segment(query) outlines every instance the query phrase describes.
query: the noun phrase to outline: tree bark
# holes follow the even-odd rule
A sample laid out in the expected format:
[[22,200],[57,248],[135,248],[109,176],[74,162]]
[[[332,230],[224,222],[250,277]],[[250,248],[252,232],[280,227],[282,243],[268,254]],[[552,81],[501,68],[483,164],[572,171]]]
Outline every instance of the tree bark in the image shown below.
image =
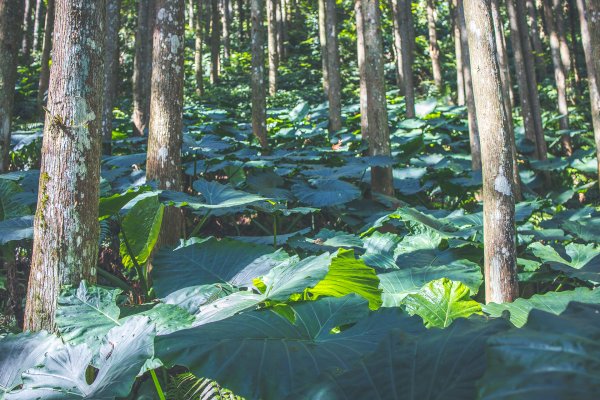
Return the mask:
[[394,29],[394,42],[396,50],[396,64],[397,72],[402,83],[400,88],[405,97],[406,113],[407,118],[415,118],[414,81],[412,67],[413,61],[413,45],[411,42],[410,28],[413,24],[411,2],[407,0],[391,0],[392,18]]
[[105,48],[103,99],[102,124],[102,146],[103,154],[110,155],[112,150],[112,135],[113,109],[117,94],[117,85],[119,74],[119,40],[120,18],[121,0],[106,0]]
[[594,0],[576,0],[579,13],[582,43],[584,49],[588,78],[591,108],[591,113],[595,139],[599,178],[600,178],[600,4]]
[[432,72],[435,85],[439,93],[442,93],[443,89],[443,84],[442,71],[440,57],[440,51],[437,39],[436,23],[437,13],[437,8],[434,0],[427,0],[427,15],[429,39],[429,52],[432,65]]
[[212,0],[211,5],[212,20],[211,23],[211,62],[210,81],[213,85],[219,82],[220,67],[221,23],[219,0]]
[[533,57],[535,61],[536,71],[539,76],[542,77],[544,72],[544,65],[543,56],[544,52],[541,37],[540,28],[538,24],[538,12],[536,6],[536,0],[526,0],[524,5],[522,0],[518,0],[518,5],[516,6],[523,9],[524,14],[522,15],[524,20],[526,14],[529,21],[529,26],[525,25],[528,28],[523,30],[523,34],[526,34],[531,43],[530,48],[532,47],[534,52]]
[[263,149],[268,148],[266,118],[266,92],[264,82],[265,73],[264,68],[264,6],[265,8],[264,0],[251,0],[251,25],[252,67],[251,74],[252,96],[252,123],[253,133],[257,138]]
[[103,77],[105,0],[56,0],[55,42],[49,92],[48,109],[45,123],[37,210],[34,225],[34,241],[25,315],[24,329],[35,331],[43,329],[55,331],[54,317],[59,291],[65,285],[76,285],[83,279],[91,283],[95,283],[99,236],[98,213],[100,166],[102,94]]
[[[173,190],[182,191],[181,168],[181,156],[183,121],[184,49],[184,28],[185,20],[184,13],[185,7],[184,0],[157,0],[157,16],[154,37],[153,59],[149,132],[146,171],[147,180],[157,181],[159,189]],[[169,206],[165,211],[164,220],[169,222],[162,225],[159,240],[159,244],[176,244],[180,237],[183,226],[183,220],[181,210]]]
[[202,53],[203,39],[203,29],[202,25],[203,17],[203,6],[206,1],[199,1],[196,7],[195,14],[195,47],[194,68],[195,76],[196,92],[198,96],[202,96],[204,92],[203,71],[203,67],[202,63],[203,59]]
[[558,38],[560,45],[560,54],[562,62],[564,66],[566,76],[568,77],[572,67],[571,62],[571,58],[570,51],[565,31],[565,15],[567,14],[568,10],[565,8],[562,0],[552,0],[552,8],[554,13],[555,19],[555,27]]
[[277,38],[276,0],[267,0],[267,6],[268,36],[269,75],[269,93],[271,96],[275,95],[277,88],[277,73],[279,61]]
[[[363,64],[361,69],[365,72],[360,76],[364,81],[366,97],[360,101],[366,100],[367,124],[362,136],[368,139],[370,156],[390,156],[391,152],[385,90],[382,37],[380,21],[379,0],[356,0],[356,8],[360,8],[360,12],[356,13],[357,21],[357,28],[362,28],[364,58],[358,62]],[[390,196],[394,196],[394,189],[392,179],[392,167],[371,167],[371,190],[375,193],[379,193]],[[358,18],[362,19],[359,24]]]
[[542,128],[541,111],[534,62],[528,55],[532,53],[529,38],[524,6],[522,0],[507,0],[507,6],[511,28],[511,36],[514,53],[515,68],[518,82],[521,109],[525,133],[526,138],[530,140],[535,146],[534,158],[543,160],[547,158],[547,150]]
[[453,21],[454,19],[453,28],[455,49],[457,84],[457,105],[461,106],[465,106],[465,87],[464,78],[463,63],[460,22],[459,11],[457,0],[451,0],[453,8]]
[[35,14],[34,18],[33,31],[33,37],[32,48],[37,51],[42,49],[39,47],[44,44],[39,40],[41,35],[42,30],[41,28],[41,24],[45,9],[49,9],[49,7],[44,7],[44,0],[37,0],[36,3]]
[[487,128],[481,132],[483,171],[484,237],[484,264],[486,299],[487,303],[493,302],[500,303],[513,301],[518,295],[516,243],[515,207],[511,145],[508,118],[504,110],[503,93],[492,24],[490,0],[465,1],[465,17],[467,22],[471,64],[473,68],[473,86],[476,103],[478,125]]
[[18,54],[21,36],[21,23],[23,19],[23,3],[20,1],[4,1],[0,2],[0,172],[7,172],[10,161],[11,127],[14,101],[15,86],[17,78]]
[[325,9],[327,34],[326,43],[329,83],[328,93],[329,109],[329,132],[335,132],[342,129],[341,100],[341,86],[340,67],[338,41],[337,24],[337,12],[335,0],[325,0]]
[[473,91],[472,80],[472,73],[469,48],[467,27],[464,15],[464,7],[463,0],[457,0],[459,25],[461,42],[462,65],[465,88],[465,95],[467,107],[471,156],[472,170],[481,170],[481,152],[478,122],[476,116],[476,104]]
[[[554,9],[551,0],[544,0],[543,8],[545,14],[546,26],[548,33],[554,70],[554,74],[557,90],[557,99],[558,111],[560,115],[559,124],[561,130],[569,130],[567,93],[567,78],[566,69],[561,56],[561,45],[556,23],[555,24]],[[564,134],[561,139],[563,149],[563,153],[567,156],[571,156],[573,152],[570,135]],[[563,17],[557,14],[556,19],[560,19]]]
[[31,55],[32,44],[33,38],[33,19],[35,11],[34,0],[25,0],[24,12],[23,19],[23,38],[21,48],[21,53],[25,60],[29,60]]
[[224,65],[229,65],[231,50],[230,30],[231,26],[230,0],[221,0],[220,5],[222,7],[221,14],[222,37],[223,47],[223,61]]
[[245,32],[244,27],[245,17],[246,19],[245,12],[244,4],[243,0],[237,0],[236,5],[237,3],[238,19],[238,34],[239,44],[241,45],[245,38]]
[[45,23],[43,45],[41,59],[41,66],[39,82],[38,86],[37,103],[40,114],[42,116],[42,105],[45,104],[46,93],[49,85],[50,71],[50,59],[52,47],[52,37],[54,25],[55,11],[55,0],[48,0],[45,18]]
[[137,29],[135,39],[135,48],[133,78],[133,112],[132,117],[134,134],[140,136],[146,136],[150,117],[150,102],[151,86],[153,35],[156,13],[155,0],[139,0],[138,5],[138,10]]
[[322,71],[322,84],[325,95],[328,95],[329,91],[329,80],[328,73],[329,73],[327,57],[327,30],[326,23],[325,0],[318,0],[318,16],[319,38],[319,43],[321,51]]

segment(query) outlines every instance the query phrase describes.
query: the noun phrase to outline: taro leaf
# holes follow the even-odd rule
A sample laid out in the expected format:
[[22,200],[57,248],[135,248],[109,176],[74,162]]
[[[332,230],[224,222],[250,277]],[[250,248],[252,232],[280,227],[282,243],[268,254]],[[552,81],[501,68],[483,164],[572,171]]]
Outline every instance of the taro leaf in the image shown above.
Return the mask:
[[165,335],[191,326],[194,319],[192,315],[184,309],[176,305],[160,303],[147,310],[140,312],[136,312],[137,307],[135,307],[131,310],[129,310],[130,316],[125,316],[119,320],[119,324],[126,324],[129,319],[141,316],[149,317],[151,321],[155,324],[156,330],[156,335]]
[[355,186],[347,182],[339,180],[312,180],[310,186],[304,183],[299,183],[292,186],[292,192],[301,202],[313,207],[325,207],[343,204],[351,201],[360,197],[361,191]]
[[193,315],[199,312],[200,307],[206,304],[232,293],[233,289],[230,285],[214,284],[210,285],[201,285],[188,287],[175,291],[161,300],[166,304],[176,305]]
[[369,308],[376,309],[380,307],[382,303],[381,296],[381,289],[379,289],[379,280],[374,270],[370,268],[361,260],[356,259],[353,250],[348,250],[340,249],[332,260],[329,270],[324,279],[311,289],[306,291],[317,298],[323,296],[342,297],[352,293],[356,293],[369,301]]
[[86,282],[82,281],[77,289],[68,289],[62,292],[58,300],[58,305],[56,313],[56,324],[63,339],[71,344],[90,343],[97,343],[106,335],[109,330],[118,325],[120,311],[116,303],[117,296],[121,293],[121,289],[106,289],[99,286],[88,286]]
[[0,179],[0,220],[5,220],[25,216],[31,214],[29,207],[14,198],[16,195],[22,192],[21,187],[16,183],[10,180]]
[[596,283],[600,283],[600,250],[596,249],[593,244],[586,245],[575,243],[568,244],[565,248],[566,255],[561,255],[552,247],[537,242],[530,245],[529,248],[533,251],[534,255],[550,266],[552,269],[564,272],[567,276]]
[[131,189],[126,192],[122,194],[118,193],[113,195],[109,197],[101,198],[99,205],[99,219],[102,220],[110,217],[117,214],[124,206],[139,195],[149,190],[149,187],[141,187],[136,190]]
[[0,246],[9,242],[33,238],[33,230],[34,216],[24,216],[0,221]]
[[432,282],[426,285],[416,294],[410,294],[404,299],[403,303],[406,307],[407,311],[412,315],[416,314],[422,317],[426,328],[435,327],[444,328],[448,326],[457,318],[466,318],[473,314],[481,313],[481,305],[470,298],[470,291],[468,287],[462,283],[443,278]]
[[268,200],[261,196],[237,190],[227,185],[223,185],[217,182],[200,179],[193,183],[193,187],[204,199],[203,203],[198,202],[189,205],[196,209],[208,209],[206,210],[232,208],[246,206],[259,201]]
[[565,230],[577,237],[585,241],[597,243],[600,242],[600,217],[595,217],[593,218],[584,218],[576,220],[569,220],[564,223],[561,227]]
[[412,236],[406,236],[396,249],[396,264],[400,269],[427,266],[451,266],[457,262],[460,266],[464,266],[464,260],[478,261],[483,255],[481,249],[470,245],[457,246],[444,248],[446,241],[440,241],[438,236],[434,233],[430,232]]
[[[98,400],[128,396],[136,377],[145,362],[153,356],[154,326],[147,317],[131,318],[125,325],[111,329],[100,345],[100,351],[96,358],[86,344],[75,346],[67,345],[48,353],[42,365],[28,370],[23,375],[23,389],[6,395],[6,400],[28,400],[32,399],[59,400],[91,399]],[[90,364],[98,369],[98,374],[91,385],[86,382],[86,372]]]
[[121,230],[121,238],[120,253],[122,257],[122,262],[126,267],[131,268],[136,265],[144,265],[148,260],[158,239],[162,222],[165,206],[158,201],[158,195],[144,198],[136,203],[127,214],[123,220]]
[[301,121],[308,115],[309,109],[309,105],[306,101],[302,101],[292,109],[289,113],[289,119],[293,122],[297,123]]
[[229,283],[235,286],[251,287],[253,279],[262,276],[279,263],[288,258],[287,254],[281,249],[273,253],[273,247],[240,242],[228,239],[219,240],[212,238],[209,240],[173,250],[167,249],[161,249],[155,256],[153,260],[153,273],[154,288],[157,294],[163,297],[180,289],[191,286],[218,283]]
[[469,288],[471,295],[476,295],[483,280],[480,266],[468,260],[458,260],[447,265],[424,266],[403,268],[399,270],[388,272],[378,275],[380,280],[380,288],[383,290],[382,297],[384,307],[390,307],[399,306],[407,295],[417,293],[428,283],[434,280],[445,278],[456,282],[460,282],[464,284]]
[[271,245],[275,244],[279,246],[286,244],[292,238],[296,236],[300,236],[301,237],[311,231],[311,228],[306,228],[301,230],[281,235],[279,234],[274,237],[273,235],[267,236],[236,236],[230,237],[230,239],[243,242],[264,245]]
[[0,340],[0,381],[0,400],[5,393],[22,383],[21,375],[24,371],[37,365],[43,360],[45,353],[54,349],[63,343],[55,336],[44,331],[35,333],[27,332],[16,335],[10,334]]
[[[181,365],[189,368],[195,375],[215,380],[235,393],[248,399],[281,399],[305,386],[313,383],[321,372],[347,369],[358,358],[375,349],[376,345],[393,326],[403,323],[414,332],[423,331],[417,320],[404,318],[398,310],[383,310],[370,315],[367,302],[355,295],[339,298],[327,298],[291,306],[296,321],[293,325],[287,318],[269,310],[248,312],[223,320],[157,338],[157,356],[168,366]],[[339,333],[332,333],[333,328],[355,324]]]
[[390,233],[382,233],[375,231],[372,235],[364,239],[364,246],[366,250],[365,254],[361,258],[366,264],[379,270],[383,270],[396,269],[397,267],[394,258],[394,251],[400,241],[402,240],[400,236]]
[[522,328],[509,331],[491,338],[488,342],[487,351],[488,365],[485,375],[479,384],[480,388],[478,399],[520,399],[535,400],[558,399],[596,399],[600,390],[600,346],[600,305],[588,305],[572,302],[560,316],[538,310],[531,311],[527,324]]
[[486,363],[485,349],[487,340],[494,335],[509,329],[510,325],[502,319],[487,321],[482,317],[459,320],[444,330],[431,330],[414,335],[409,332],[401,325],[390,333],[377,347],[373,353],[359,360],[352,369],[344,373],[323,375],[321,382],[314,384],[309,388],[305,397],[296,397],[318,400],[390,399],[397,400],[463,400],[476,398],[477,382],[484,374]]
[[567,307],[569,303],[574,301],[582,303],[595,304],[600,304],[600,290],[592,290],[581,287],[571,291],[555,292],[550,292],[543,294],[536,294],[528,299],[520,298],[511,303],[489,303],[483,306],[483,311],[488,314],[494,317],[499,317],[507,309],[510,313],[510,320],[515,326],[520,327],[526,324],[529,315],[532,310],[538,310],[557,315],[563,312]]

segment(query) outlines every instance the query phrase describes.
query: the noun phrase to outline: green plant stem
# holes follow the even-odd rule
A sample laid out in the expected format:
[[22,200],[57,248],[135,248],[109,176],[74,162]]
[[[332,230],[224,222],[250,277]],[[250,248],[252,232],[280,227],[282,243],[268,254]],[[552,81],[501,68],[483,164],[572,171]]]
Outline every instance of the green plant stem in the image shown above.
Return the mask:
[[277,248],[277,223],[278,221],[277,214],[273,214],[273,247],[276,248]]
[[151,370],[150,373],[156,389],[158,395],[160,400],[166,400],[166,398],[163,391],[159,381],[154,370]]
[[269,230],[262,224],[256,220],[254,219],[252,219],[253,224],[254,223],[262,230],[267,234],[265,235],[271,236],[272,232]]
[[297,224],[304,216],[303,214],[298,214],[292,221],[292,222],[287,230],[287,233],[291,233]]
[[188,238],[188,239],[195,236],[199,231],[205,223],[211,214],[211,213],[209,210],[207,213],[202,219],[196,226],[190,234]]
[[97,273],[103,278],[109,281],[117,287],[118,287],[126,291],[133,291],[132,287],[122,280],[101,268],[97,268]]
[[144,298],[148,296],[148,287],[145,275],[143,269],[139,264],[131,248],[126,235],[123,229],[121,229],[122,238],[128,253],[134,265],[135,270],[139,280],[140,280],[141,288],[144,294]]

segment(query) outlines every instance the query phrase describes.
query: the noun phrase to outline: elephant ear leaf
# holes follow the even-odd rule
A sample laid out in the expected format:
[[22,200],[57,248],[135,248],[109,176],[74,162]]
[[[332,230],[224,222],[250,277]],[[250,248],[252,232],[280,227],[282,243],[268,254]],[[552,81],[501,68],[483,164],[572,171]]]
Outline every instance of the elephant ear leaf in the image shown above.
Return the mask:
[[[99,353],[95,355],[86,344],[74,346],[67,345],[48,352],[41,366],[29,369],[23,375],[23,389],[7,394],[6,400],[27,400],[35,398],[49,400],[104,399],[111,399],[128,396],[137,375],[147,360],[153,357],[154,351],[153,345],[155,327],[148,317],[136,317],[130,319],[124,324],[111,329],[100,345]],[[87,382],[86,373],[91,366],[97,368],[99,372],[91,384]]]

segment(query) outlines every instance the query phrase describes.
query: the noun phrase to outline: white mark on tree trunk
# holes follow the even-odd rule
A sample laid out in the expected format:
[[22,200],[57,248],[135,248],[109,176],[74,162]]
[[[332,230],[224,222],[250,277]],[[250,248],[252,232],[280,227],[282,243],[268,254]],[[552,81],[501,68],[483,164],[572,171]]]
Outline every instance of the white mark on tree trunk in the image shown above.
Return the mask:
[[507,196],[511,196],[512,192],[510,183],[506,177],[501,169],[500,169],[498,174],[494,182],[494,189],[498,192]]
[[161,163],[161,167],[164,168],[167,161],[168,155],[168,150],[166,146],[164,146],[160,148],[158,152],[158,159]]

